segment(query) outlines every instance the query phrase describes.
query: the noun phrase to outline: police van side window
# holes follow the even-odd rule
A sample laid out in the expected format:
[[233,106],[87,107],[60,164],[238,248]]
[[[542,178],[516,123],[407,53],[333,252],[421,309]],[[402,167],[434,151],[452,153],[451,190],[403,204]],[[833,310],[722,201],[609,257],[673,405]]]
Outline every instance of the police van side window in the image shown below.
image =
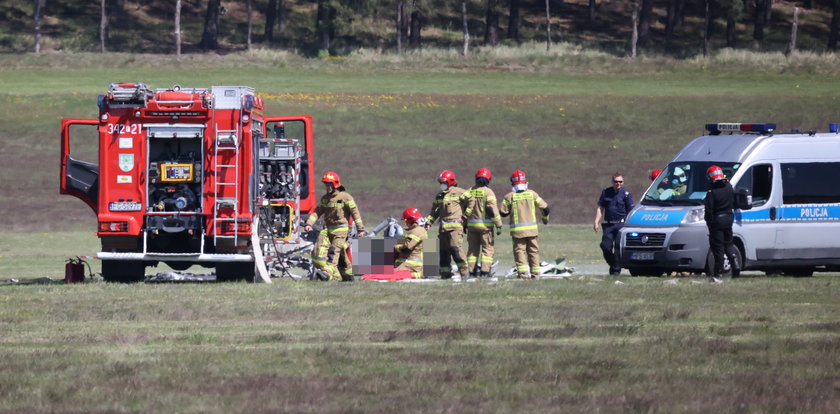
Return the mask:
[[783,204],[836,203],[840,203],[840,188],[831,181],[840,175],[840,163],[834,162],[826,162],[824,163],[784,163],[780,165],[781,170],[783,197]]
[[736,186],[736,189],[747,189],[752,196],[752,206],[756,207],[764,205],[770,198],[772,190],[772,165],[768,164],[761,164],[750,167],[742,176]]

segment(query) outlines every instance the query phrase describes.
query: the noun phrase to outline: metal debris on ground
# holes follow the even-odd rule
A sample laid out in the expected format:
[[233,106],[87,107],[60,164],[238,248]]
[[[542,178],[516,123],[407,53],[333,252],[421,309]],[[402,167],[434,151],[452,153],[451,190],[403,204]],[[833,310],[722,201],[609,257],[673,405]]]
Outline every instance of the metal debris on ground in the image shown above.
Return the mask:
[[146,276],[145,283],[178,282],[207,282],[216,281],[216,277],[215,273],[203,274],[198,274],[186,272],[167,271],[165,272],[160,272],[154,275]]
[[[540,262],[540,272],[541,274],[540,279],[561,279],[570,277],[575,271],[575,267],[566,267],[566,258],[557,258],[553,264],[545,261]],[[514,277],[517,275],[516,268],[512,267],[506,274],[507,277]]]

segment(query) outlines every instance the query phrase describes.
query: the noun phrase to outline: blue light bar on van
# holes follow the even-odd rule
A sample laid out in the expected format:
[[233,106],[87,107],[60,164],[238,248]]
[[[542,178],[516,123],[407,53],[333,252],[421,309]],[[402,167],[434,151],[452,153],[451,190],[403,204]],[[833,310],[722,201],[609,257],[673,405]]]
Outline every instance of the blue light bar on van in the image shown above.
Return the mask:
[[706,130],[713,134],[718,134],[722,132],[747,132],[768,133],[773,132],[776,128],[776,124],[768,123],[710,123],[705,126]]

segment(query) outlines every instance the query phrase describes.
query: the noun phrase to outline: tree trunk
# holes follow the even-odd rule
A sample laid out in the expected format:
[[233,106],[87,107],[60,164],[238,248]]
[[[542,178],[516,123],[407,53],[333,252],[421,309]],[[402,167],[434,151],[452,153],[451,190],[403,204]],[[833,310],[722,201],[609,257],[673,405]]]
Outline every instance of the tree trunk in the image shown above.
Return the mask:
[[35,54],[40,54],[41,46],[41,24],[43,12],[46,4],[46,0],[35,0],[35,10],[33,18],[34,24],[34,50],[33,50]]
[[786,51],[786,55],[790,56],[796,52],[797,33],[798,25],[798,20],[799,8],[794,6],[793,13],[793,18],[791,30],[791,34],[790,41],[788,47]]
[[653,0],[642,0],[642,3],[639,17],[638,40],[638,44],[641,48],[645,46],[650,36],[650,25],[652,16],[653,4]]
[[546,41],[546,49],[547,53],[550,49],[551,41],[551,22],[550,5],[549,0],[545,0],[546,27],[546,32],[547,36]]
[[837,50],[838,40],[840,37],[840,0],[833,0],[833,10],[832,17],[830,25],[830,31],[828,45],[828,49],[832,50]]
[[631,49],[631,58],[635,58],[637,54],[638,33],[638,29],[639,13],[638,5],[637,4],[633,6],[632,17],[632,26]]
[[521,23],[520,10],[520,0],[510,0],[509,10],[508,29],[507,38],[513,40],[518,43],[520,42],[520,27]]
[[463,30],[463,41],[462,56],[466,57],[468,56],[469,34],[468,24],[467,13],[466,1],[462,1],[461,6],[461,10]]
[[209,0],[205,20],[201,43],[203,51],[215,50],[219,48],[218,39],[218,35],[220,19],[220,9],[221,7],[220,0]]
[[665,30],[664,34],[666,39],[669,40],[672,38],[676,24],[677,20],[677,0],[668,0]]
[[319,0],[318,2],[316,26],[320,38],[321,50],[325,50],[328,51],[330,46],[330,26],[328,6],[325,4],[325,0]]
[[277,0],[278,4],[277,15],[279,27],[279,33],[284,34],[287,28],[288,15],[288,11],[286,7],[286,0]]
[[487,4],[485,22],[485,29],[484,44],[488,46],[496,46],[498,39],[499,13],[496,9],[496,0],[487,0]]
[[402,24],[403,12],[405,5],[404,0],[400,0],[397,2],[396,17],[396,41],[397,53],[400,54],[402,53],[402,41],[403,39],[402,32],[403,22]]
[[100,17],[100,28],[99,32],[100,38],[100,45],[101,53],[106,53],[106,41],[108,30],[108,21],[107,4],[107,0],[101,0],[100,3],[101,14]]
[[589,24],[594,23],[596,16],[597,7],[596,0],[589,0]]
[[181,35],[180,24],[181,14],[182,0],[176,0],[175,7],[174,30],[176,51],[176,55],[180,57],[181,55]]
[[251,51],[252,37],[252,25],[253,21],[252,14],[252,0],[246,0],[247,16],[247,36],[246,46],[247,50]]
[[684,24],[685,12],[684,13],[685,8],[685,4],[686,0],[677,0],[675,16],[675,25],[674,29],[676,29]]
[[772,13],[773,0],[756,0],[755,13],[755,21],[754,34],[753,36],[755,44],[760,47],[764,40],[764,28],[769,25]]
[[737,32],[736,21],[733,16],[727,16],[726,37],[726,41],[727,47],[732,48],[736,48],[737,38]]
[[711,18],[710,7],[710,0],[705,0],[705,12],[704,31],[703,54],[704,57],[708,57],[710,50],[710,41],[712,33],[712,26],[713,22]]
[[401,39],[403,45],[406,45],[408,42],[410,23],[410,12],[409,14],[410,6],[407,0],[400,0],[402,4],[401,13],[401,25],[399,26]]
[[268,0],[265,13],[266,19],[264,30],[264,36],[265,42],[271,43],[274,39],[274,28],[276,20],[277,0]]
[[419,10],[414,10],[411,14],[410,23],[410,27],[409,46],[414,49],[420,48],[421,44],[421,33],[423,21],[423,17]]

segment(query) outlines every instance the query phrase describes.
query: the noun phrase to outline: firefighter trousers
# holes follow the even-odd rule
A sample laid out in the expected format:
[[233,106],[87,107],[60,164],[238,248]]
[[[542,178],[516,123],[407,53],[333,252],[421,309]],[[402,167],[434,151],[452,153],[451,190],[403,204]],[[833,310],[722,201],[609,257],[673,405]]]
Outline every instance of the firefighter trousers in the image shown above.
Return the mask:
[[395,261],[395,270],[408,270],[413,278],[418,279],[423,278],[423,263],[422,258],[414,258],[410,257],[408,258],[400,258]]
[[453,259],[461,276],[466,276],[468,272],[467,265],[461,247],[463,239],[463,229],[459,227],[452,230],[440,232],[438,237],[439,243],[440,262],[439,263],[440,267],[439,272],[442,279],[447,279],[452,277],[451,263]]
[[352,264],[347,255],[346,251],[349,246],[347,238],[348,233],[345,231],[331,233],[325,229],[320,232],[313,249],[312,258],[314,266],[329,275],[330,280],[342,280],[342,275],[347,276],[352,276]]
[[540,264],[539,251],[538,236],[532,236],[530,237],[512,237],[513,249],[513,254],[516,267],[516,271],[519,276],[524,276],[530,273],[531,277],[538,277],[540,274]]
[[493,261],[494,249],[494,237],[493,232],[489,229],[470,229],[468,232],[468,245],[467,260],[468,268],[471,274],[481,273],[483,275],[489,275]]

